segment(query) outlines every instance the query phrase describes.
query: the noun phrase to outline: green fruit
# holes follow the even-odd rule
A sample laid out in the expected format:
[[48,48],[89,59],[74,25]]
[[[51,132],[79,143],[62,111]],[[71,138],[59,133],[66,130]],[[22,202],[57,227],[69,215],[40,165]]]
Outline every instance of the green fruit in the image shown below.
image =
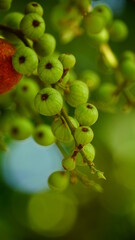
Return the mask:
[[12,0],[0,0],[0,10],[8,10],[11,6]]
[[27,77],[23,77],[17,86],[16,91],[16,93],[18,97],[19,98],[25,101],[30,101],[30,102],[34,100],[34,98],[38,92],[39,91],[39,87],[37,83],[31,78]]
[[51,84],[56,83],[58,81],[59,81],[62,76],[63,72],[63,67],[60,61],[56,58],[52,56],[47,56],[49,57],[45,57],[41,58],[39,63],[38,70],[39,77],[43,82]]
[[114,100],[113,95],[116,89],[116,86],[112,83],[104,83],[104,85],[103,83],[99,89],[98,93],[98,97],[99,101],[107,103],[113,102]]
[[63,88],[64,88],[67,83],[68,83],[70,76],[69,72],[67,72],[67,73],[64,77],[62,76],[63,77],[59,80],[58,85],[59,86]]
[[77,107],[79,105],[87,102],[89,95],[89,90],[87,86],[84,82],[80,81],[74,81],[70,84],[69,89],[69,91],[67,92],[65,92],[65,99],[69,105],[73,107]]
[[33,46],[38,55],[43,56],[43,57],[46,56],[51,55],[54,51],[56,46],[56,42],[55,38],[50,34],[46,33],[45,34],[41,36],[38,40],[39,41],[35,41]]
[[127,51],[129,50],[125,51],[122,55],[121,60],[123,61],[124,60],[128,60],[135,61],[135,53],[131,51]]
[[102,29],[102,31],[96,34],[89,34],[90,39],[91,43],[95,45],[99,45],[103,43],[105,43],[109,41],[109,34],[106,28]]
[[20,140],[24,140],[32,135],[33,129],[33,127],[30,121],[22,117],[17,117],[14,119],[15,120],[11,122],[9,126],[9,129],[8,130],[10,135],[13,139]]
[[92,12],[88,14],[85,18],[85,27],[88,34],[96,34],[100,32],[101,32],[105,25],[105,21],[104,20],[100,15],[96,14],[93,13],[95,12]]
[[[19,30],[20,28],[20,23],[22,19],[25,16],[21,13],[17,12],[11,12],[4,16],[4,18],[2,20],[2,25],[9,27],[9,28]],[[18,47],[21,45],[24,45],[22,41],[14,34],[10,32],[6,31],[3,30],[2,33],[3,36],[11,43],[15,46]]]
[[78,122],[82,125],[86,126],[90,126],[92,125],[97,121],[98,117],[98,113],[97,108],[93,105],[89,103],[85,103],[87,104],[82,104],[78,106],[75,110],[75,116]]
[[80,152],[79,151],[75,157],[76,165],[79,166],[87,166],[87,163],[83,158]]
[[56,31],[58,31],[62,29],[61,23],[61,19],[63,19],[66,14],[66,11],[62,4],[60,4],[62,3],[58,4],[52,9],[51,18],[50,17],[53,26]]
[[34,102],[36,111],[43,115],[48,116],[52,116],[57,114],[61,111],[63,104],[63,100],[60,93],[56,90],[52,88],[45,88],[38,92],[38,93],[35,98]]
[[41,16],[43,15],[43,11],[44,12],[42,7],[39,3],[35,2],[31,2],[27,4],[25,8],[25,14],[32,13],[36,13]]
[[73,139],[70,128],[69,129],[68,125],[63,117],[57,117],[57,119],[56,117],[52,123],[52,131],[54,135],[56,138],[57,139],[62,142],[67,143],[72,141]]
[[120,69],[125,79],[129,80],[130,81],[135,81],[135,61],[132,61],[128,59],[125,59],[120,65]]
[[13,29],[18,29],[18,31],[20,27],[20,23],[24,16],[24,14],[17,12],[10,12],[12,13],[8,13],[7,16],[6,14],[2,20],[2,24],[5,26],[7,26]]
[[30,14],[25,15],[20,24],[20,28],[23,33],[27,37],[32,40],[37,40],[44,34],[45,28],[45,23],[43,18],[36,13],[28,13]]
[[110,35],[110,39],[113,41],[119,42],[125,40],[128,35],[128,29],[126,24],[121,20],[115,20],[110,27],[109,31]]
[[89,89],[90,90],[94,90],[98,87],[100,83],[100,79],[99,75],[95,72],[91,70],[87,70],[83,72],[82,71],[81,78],[87,85]]
[[75,56],[71,54],[61,54],[59,57],[59,59],[63,66],[63,68],[67,70],[68,68],[68,70],[74,67],[74,66],[76,62]]
[[100,16],[104,21],[106,25],[110,23],[112,20],[113,16],[112,12],[110,8],[103,4],[101,5],[97,5],[99,6],[94,7],[93,12],[95,14],[98,16]]
[[69,174],[67,172],[61,171],[57,171],[55,172],[54,172],[49,176],[48,181],[49,187],[53,190],[62,191],[66,189],[68,187],[69,183]]
[[75,128],[79,127],[79,125],[78,121],[74,118],[70,116],[69,117],[70,121],[73,125]]
[[75,163],[75,159],[71,157],[66,157],[68,158],[64,158],[62,161],[62,165],[65,170],[69,171],[73,171],[75,168],[76,164]]
[[19,47],[15,53],[12,58],[12,63],[15,70],[20,73],[26,75],[24,74],[28,75],[26,74],[32,74],[35,69],[37,68],[38,64],[38,58],[35,52],[31,48],[23,46],[22,46],[20,47]]
[[47,146],[53,144],[55,142],[55,138],[53,134],[50,126],[44,124],[40,124],[42,125],[38,125],[34,130],[33,135],[34,140],[39,144],[43,146]]
[[76,2],[78,5],[79,9],[83,15],[86,15],[90,10],[90,5],[91,1],[87,0],[79,1],[81,0],[76,0]]
[[82,149],[85,154],[85,155],[90,163],[91,162],[94,160],[95,156],[95,149],[91,143],[87,143],[89,144],[84,145]]
[[[84,145],[82,149],[84,153],[87,158],[88,161],[91,162],[94,160],[95,156],[95,149],[91,143],[86,144],[85,147]],[[80,152],[79,151],[75,158],[76,164],[78,166],[83,166],[81,167],[87,166],[87,163],[83,158]]]
[[74,135],[76,141],[78,145],[79,147],[79,145],[83,146],[88,143],[89,143],[93,140],[94,134],[91,128],[87,126],[83,126],[76,128]]

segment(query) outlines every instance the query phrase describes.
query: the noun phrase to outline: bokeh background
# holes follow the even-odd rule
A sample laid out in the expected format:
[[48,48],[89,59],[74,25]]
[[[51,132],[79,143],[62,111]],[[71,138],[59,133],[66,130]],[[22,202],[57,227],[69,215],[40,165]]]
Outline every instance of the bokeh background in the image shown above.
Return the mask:
[[[9,144],[7,153],[0,153],[0,239],[5,240],[46,240],[52,238],[64,240],[72,239],[85,240],[129,240],[135,239],[135,110],[132,110],[128,113],[123,112],[119,107],[114,113],[99,112],[99,119],[93,128],[95,134],[94,145],[96,148],[96,166],[103,170],[107,179],[106,181],[100,181],[104,191],[100,193],[91,188],[86,188],[81,183],[75,186],[71,186],[63,193],[54,193],[48,189],[47,179],[50,173],[61,168],[61,162],[62,156],[55,144],[44,148],[38,145],[30,138],[22,142],[14,141]],[[82,70],[89,69],[98,71],[97,62],[97,51],[89,43],[89,39],[85,34],[67,44],[62,44],[51,22],[51,13],[54,7],[60,1],[54,0],[43,0],[37,1],[43,5],[45,11],[44,16],[46,23],[46,31],[54,35],[57,40],[57,52],[72,52],[76,57],[77,61],[75,69],[78,76]],[[112,9],[115,17],[123,19],[129,27],[129,35],[125,42],[120,43],[110,44],[118,57],[125,49],[130,50],[135,52],[135,32],[134,28],[135,18],[135,1],[126,0],[108,0],[104,1],[93,1],[93,5],[102,2],[108,4]],[[11,11],[16,11],[23,12],[27,0],[13,0]],[[101,75],[102,81],[110,77]],[[5,12],[0,12],[0,20],[5,14]]]

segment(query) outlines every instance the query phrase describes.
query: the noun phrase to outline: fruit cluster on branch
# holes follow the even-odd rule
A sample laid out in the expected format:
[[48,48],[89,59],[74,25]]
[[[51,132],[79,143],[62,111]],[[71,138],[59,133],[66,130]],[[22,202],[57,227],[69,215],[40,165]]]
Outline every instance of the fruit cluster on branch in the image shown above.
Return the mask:
[[[113,72],[115,79],[115,83],[105,83],[101,84],[101,80],[98,74],[91,70],[87,70],[82,73],[78,80],[73,69],[76,61],[75,55],[66,53],[58,54],[55,52],[56,46],[56,40],[51,34],[45,32],[46,26],[43,16],[43,8],[38,2],[31,2],[26,5],[24,14],[17,12],[11,12],[4,16],[0,25],[1,34],[0,43],[0,104],[1,108],[0,113],[0,147],[5,150],[6,148],[4,141],[7,136],[17,140],[23,140],[31,136],[39,144],[43,146],[48,146],[55,142],[63,154],[62,166],[64,170],[53,172],[48,179],[49,186],[53,189],[62,191],[68,186],[69,182],[74,183],[80,180],[87,186],[95,186],[96,189],[100,189],[97,184],[90,180],[89,176],[85,175],[79,171],[79,166],[88,166],[91,174],[96,174],[98,178],[105,179],[104,174],[96,168],[93,161],[95,157],[95,149],[91,142],[93,140],[94,134],[91,127],[98,119],[98,111],[95,105],[99,108],[106,110],[108,106],[114,106],[120,97],[122,92],[129,106],[135,106],[135,102],[129,91],[135,79],[135,55],[130,51],[124,52],[120,62],[117,58],[107,43],[111,39],[114,41],[120,41],[125,39],[128,33],[126,25],[120,20],[113,20],[113,16],[111,11],[107,6],[102,5],[92,8],[89,0],[82,1],[78,0],[71,0],[62,2],[53,9],[52,20],[62,39],[66,43],[70,41],[75,37],[83,33],[81,25],[83,21],[85,31],[99,51],[99,57],[100,65],[107,71]],[[0,9],[9,9],[12,2],[8,0],[4,1],[0,0]],[[70,145],[70,150],[68,155],[63,148]],[[91,93],[96,95],[91,102]]]

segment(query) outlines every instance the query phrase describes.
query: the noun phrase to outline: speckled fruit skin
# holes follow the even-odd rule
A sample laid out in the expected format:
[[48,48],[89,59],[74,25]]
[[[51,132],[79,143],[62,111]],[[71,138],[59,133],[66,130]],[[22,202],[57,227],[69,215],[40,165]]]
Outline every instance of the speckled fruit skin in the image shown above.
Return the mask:
[[[45,30],[45,25],[46,27],[44,20],[41,16],[36,13],[30,13],[26,15],[25,15],[20,24],[20,28],[23,33],[27,37],[32,40],[37,40],[43,35]],[[39,23],[39,25],[38,26],[34,26],[33,23],[33,21],[35,21]]]
[[77,120],[81,125],[90,126],[92,125],[97,121],[98,117],[98,112],[95,106],[89,103],[85,103],[87,104],[82,104],[78,106],[75,110],[75,116]]
[[[36,111],[43,115],[48,116],[52,116],[57,114],[61,111],[63,104],[63,99],[60,93],[56,90],[52,88],[45,88],[41,90],[37,93],[37,94],[34,101]],[[41,98],[45,96],[45,97],[48,97],[44,99]]]
[[18,83],[22,76],[22,75],[16,72],[12,65],[12,57],[14,54],[16,50],[15,49],[12,45],[5,40],[1,38],[0,39],[0,94],[1,94],[5,93],[9,91]]
[[54,135],[56,138],[57,139],[62,142],[65,143],[71,142],[73,139],[71,132],[64,118],[62,117],[60,118],[59,116],[57,119],[56,117],[52,123],[52,131]]
[[65,99],[68,104],[73,107],[77,107],[79,105],[87,102],[89,95],[89,90],[86,84],[83,82],[79,80],[75,80],[77,81],[73,81],[70,85],[69,88],[69,92],[65,92]]
[[93,140],[94,134],[91,128],[87,126],[81,126],[77,128],[76,127],[75,134],[75,138],[78,145],[83,145],[83,146],[88,143],[89,143]]

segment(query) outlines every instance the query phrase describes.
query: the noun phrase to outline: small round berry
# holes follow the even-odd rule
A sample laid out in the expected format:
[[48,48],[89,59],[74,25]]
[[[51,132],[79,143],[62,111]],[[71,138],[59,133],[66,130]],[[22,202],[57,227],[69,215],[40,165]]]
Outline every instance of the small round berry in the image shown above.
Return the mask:
[[33,127],[31,122],[30,121],[26,119],[21,117],[16,117],[18,118],[15,118],[13,122],[10,123],[8,131],[9,131],[10,136],[14,139],[19,140],[23,140],[31,136],[33,131]]
[[34,102],[35,106],[35,109],[41,114],[47,116],[52,116],[57,114],[61,111],[63,104],[63,100],[61,94],[56,90],[52,88],[45,88],[38,92],[38,93],[35,98]]
[[12,45],[5,40],[4,39],[0,39],[0,94],[1,94],[5,93],[9,91],[18,83],[22,76],[22,75],[17,72],[16,71],[13,67],[12,64],[12,57],[15,53],[16,50],[15,49]]
[[110,38],[112,41],[119,42],[125,40],[128,35],[128,29],[126,24],[121,20],[114,20],[112,24],[109,29]]
[[14,69],[18,72],[25,75],[25,74],[27,75],[28,74],[32,74],[35,69],[37,68],[38,64],[38,58],[36,54],[32,49],[28,47],[23,46],[19,48],[18,48],[13,57],[12,56],[12,61]]
[[[88,161],[91,162],[94,160],[95,156],[95,149],[91,143],[87,143],[89,144],[84,145],[82,149]],[[75,158],[76,164],[76,165],[81,166],[87,166],[87,163],[83,158],[80,152],[79,151]]]
[[81,0],[77,1],[78,6],[79,10],[81,13],[82,14],[85,16],[87,15],[90,10],[91,6],[90,5],[90,1],[88,0],[79,1]]
[[6,14],[2,20],[2,24],[5,26],[7,26],[13,29],[18,29],[19,31],[20,27],[20,23],[24,16],[24,14],[17,12],[11,12],[7,14],[7,16]]
[[81,126],[77,128],[76,129],[74,135],[76,141],[79,147],[79,145],[85,146],[84,145],[88,143],[89,143],[93,140],[94,134],[91,128],[87,126]]
[[76,62],[75,56],[71,54],[61,54],[59,57],[59,59],[62,64],[64,69],[69,69],[73,68]]
[[95,149],[91,143],[87,143],[89,144],[84,145],[82,149],[85,154],[85,155],[90,163],[91,162],[94,160],[95,156]]
[[65,99],[69,105],[73,107],[77,107],[79,105],[87,102],[89,95],[89,90],[87,86],[84,82],[77,80],[79,81],[74,81],[70,84],[69,89],[69,91],[65,92]]
[[[19,30],[20,28],[20,23],[22,19],[25,16],[21,13],[17,12],[11,12],[4,16],[4,18],[2,20],[2,25],[3,25],[15,30]],[[3,29],[2,34],[5,38],[5,39],[9,39],[7,40],[16,47],[20,47],[18,46],[23,45],[25,44],[14,34],[10,32],[6,31],[4,31]]]
[[27,102],[29,102],[30,100],[30,102],[34,100],[34,98],[38,92],[39,91],[39,87],[35,80],[29,77],[26,77],[24,76],[18,85],[16,89],[16,93],[17,97],[22,99]]
[[100,79],[99,75],[95,72],[91,70],[87,70],[83,72],[82,71],[81,78],[87,85],[90,91],[91,89],[92,91],[96,89],[99,85],[100,83]]
[[121,61],[126,60],[128,60],[135,61],[135,53],[131,51],[127,50],[128,51],[124,51],[122,54]]
[[83,158],[80,152],[79,151],[75,157],[76,165],[79,166],[83,166],[81,167],[86,166],[87,166],[87,163]]
[[109,40],[109,33],[107,29],[105,28],[103,29],[102,30],[102,31],[96,34],[89,34],[90,40],[93,45],[97,45],[108,42]]
[[61,77],[63,73],[63,67],[60,61],[56,58],[52,56],[49,56],[41,58],[39,63],[38,70],[39,77],[43,82],[51,84],[55,83],[60,80]]
[[98,14],[94,14],[94,12],[92,12],[88,14],[85,18],[85,27],[88,34],[96,34],[102,31],[102,30],[105,26],[105,22],[103,18],[99,15]]
[[60,31],[62,28],[61,19],[64,19],[66,15],[64,14],[66,14],[66,10],[64,6],[63,8],[63,6],[60,2],[60,4],[58,4],[52,9],[51,16],[51,22],[53,26],[56,31]]
[[111,102],[113,103],[115,98],[113,98],[114,93],[116,89],[116,86],[112,83],[105,83],[103,84],[102,84],[98,91],[98,97],[99,101],[107,103],[111,103]]
[[57,119],[56,117],[52,123],[52,131],[54,135],[56,138],[57,139],[62,142],[67,143],[72,141],[73,139],[71,132],[64,118],[62,117],[57,117]]
[[76,129],[77,128],[79,127],[79,125],[78,121],[74,118],[70,116],[69,117],[70,121]]
[[32,40],[37,40],[44,34],[45,28],[45,23],[43,18],[36,13],[28,13],[30,14],[25,15],[20,24],[20,28],[23,33],[27,37]]
[[41,16],[43,16],[43,12],[44,12],[42,7],[39,3],[35,2],[31,2],[27,4],[25,8],[25,14],[32,13],[36,13]]
[[34,140],[39,144],[43,146],[47,146],[53,144],[55,142],[55,138],[53,134],[50,126],[44,124],[40,124],[42,125],[38,125],[34,130],[33,135]]
[[112,22],[113,14],[110,8],[106,5],[102,4],[103,5],[99,5],[95,7],[94,6],[93,13],[103,18],[104,20],[106,25],[110,24],[111,20]]
[[75,110],[75,116],[78,122],[82,125],[86,126],[90,126],[92,125],[97,121],[98,117],[98,113],[97,108],[93,105],[89,103],[85,103],[87,104],[82,104],[78,106]]
[[12,0],[0,0],[0,10],[8,10],[11,6]]
[[130,81],[135,81],[135,61],[129,60],[130,59],[125,59],[125,61],[124,59],[120,65],[120,69],[122,73],[125,78],[126,79]]
[[69,171],[73,171],[74,170],[76,165],[75,160],[73,157],[67,157],[62,160],[62,165],[65,170]]
[[43,57],[46,56],[51,55],[54,51],[56,46],[56,42],[55,38],[50,34],[46,33],[45,34],[41,36],[38,40],[39,41],[35,41],[33,46],[38,55],[43,56]]
[[54,172],[50,175],[48,179],[48,183],[49,187],[53,190],[62,191],[66,189],[68,187],[69,183],[69,174],[67,172],[61,171],[58,171]]

